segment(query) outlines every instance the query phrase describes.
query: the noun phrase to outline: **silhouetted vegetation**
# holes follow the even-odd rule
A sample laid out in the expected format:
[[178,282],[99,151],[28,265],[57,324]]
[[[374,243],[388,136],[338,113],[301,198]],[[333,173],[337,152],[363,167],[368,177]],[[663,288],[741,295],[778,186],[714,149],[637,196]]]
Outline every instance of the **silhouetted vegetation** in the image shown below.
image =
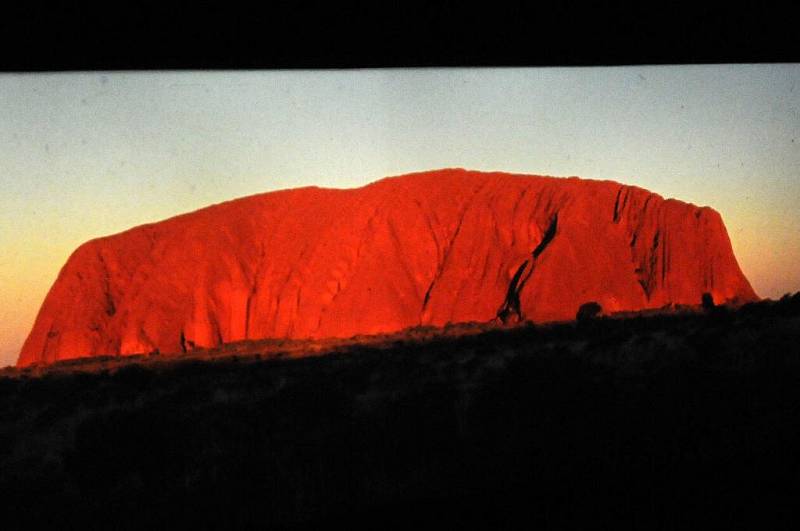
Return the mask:
[[596,302],[592,301],[581,305],[576,315],[576,320],[580,322],[588,320],[597,317],[602,311],[601,305]]
[[707,311],[715,308],[715,305],[712,294],[707,292],[702,294],[701,301],[701,305],[703,309]]
[[[61,525],[78,528],[222,528],[271,525],[331,527],[341,522],[360,529],[501,527],[522,521],[540,527],[603,525],[652,529],[695,527],[698,522],[745,528],[769,516],[787,522],[794,515],[800,470],[800,293],[776,302],[768,301],[719,312],[667,313],[623,319],[597,317],[586,322],[496,329],[455,338],[421,326],[384,344],[343,344],[324,357],[263,359],[244,344],[226,347],[236,358],[103,365],[88,373],[78,364],[40,373],[7,370],[0,379],[0,499],[4,507],[4,529]],[[481,324],[461,328],[479,332]],[[273,353],[287,344],[275,341]]]

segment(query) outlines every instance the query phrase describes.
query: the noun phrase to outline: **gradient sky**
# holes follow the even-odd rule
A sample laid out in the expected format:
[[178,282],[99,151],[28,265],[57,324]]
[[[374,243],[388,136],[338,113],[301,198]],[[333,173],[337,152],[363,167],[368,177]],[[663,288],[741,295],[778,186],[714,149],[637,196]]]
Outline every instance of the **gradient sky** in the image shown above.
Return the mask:
[[325,71],[7,74],[0,77],[0,366],[13,364],[47,292],[71,252],[84,241],[244,195],[297,186],[356,187],[389,175],[446,167],[616,180],[718,210],[724,217],[738,262],[760,296],[774,298],[800,289],[800,65],[725,65],[713,66],[526,69],[441,69]]

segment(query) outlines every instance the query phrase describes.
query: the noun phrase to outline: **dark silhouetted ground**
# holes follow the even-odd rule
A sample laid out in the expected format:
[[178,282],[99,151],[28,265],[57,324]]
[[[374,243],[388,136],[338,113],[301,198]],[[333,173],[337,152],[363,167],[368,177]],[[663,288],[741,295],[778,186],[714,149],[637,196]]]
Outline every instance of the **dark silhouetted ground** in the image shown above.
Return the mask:
[[266,342],[236,344],[190,359],[139,358],[90,360],[0,373],[0,502],[4,528],[230,528],[278,526],[324,528],[343,523],[358,529],[470,528],[595,527],[614,523],[614,528],[683,529],[709,524],[749,528],[776,519],[787,525],[794,516],[800,477],[800,293],[775,302],[750,303],[737,310],[718,307],[702,312],[587,319],[578,323],[503,328],[480,325],[451,326],[445,330],[416,329],[392,336],[326,343]]

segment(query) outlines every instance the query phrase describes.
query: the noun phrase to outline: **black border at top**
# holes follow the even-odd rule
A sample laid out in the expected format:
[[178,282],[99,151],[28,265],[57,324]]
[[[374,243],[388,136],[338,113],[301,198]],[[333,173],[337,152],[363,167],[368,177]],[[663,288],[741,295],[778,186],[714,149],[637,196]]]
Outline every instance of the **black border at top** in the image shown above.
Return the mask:
[[65,2],[56,6],[19,7],[0,14],[0,71],[24,71],[179,69],[249,69],[502,66],[587,66],[649,64],[800,62],[792,15],[756,4],[737,9],[695,4],[641,3],[631,6],[603,2],[499,3],[478,5],[468,8],[457,2],[391,4],[302,2],[240,6],[228,3],[187,7],[161,3],[91,7]]

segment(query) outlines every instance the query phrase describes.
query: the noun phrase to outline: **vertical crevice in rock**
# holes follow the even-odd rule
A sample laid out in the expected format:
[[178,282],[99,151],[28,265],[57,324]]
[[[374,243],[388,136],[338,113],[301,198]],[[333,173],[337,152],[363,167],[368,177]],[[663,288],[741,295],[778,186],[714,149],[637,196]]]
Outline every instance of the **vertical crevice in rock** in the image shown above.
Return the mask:
[[110,317],[115,315],[116,311],[116,307],[110,289],[110,274],[106,263],[100,251],[97,255],[102,268],[102,288],[104,296],[104,312]]
[[253,288],[249,291],[248,296],[246,302],[245,312],[244,335],[244,339],[249,339],[250,318],[252,301],[257,289],[253,285]]
[[262,273],[265,256],[265,246],[262,240],[260,248],[260,254],[254,273],[252,281],[252,286],[248,294],[245,311],[245,323],[244,338],[249,340],[250,336],[251,312],[253,300],[258,291],[260,278]]
[[[498,310],[496,316],[501,322],[506,323],[515,315],[517,322],[524,320],[524,316],[521,310],[520,293],[531,277],[533,273],[536,261],[551,242],[556,234],[558,222],[558,215],[556,212],[551,219],[541,241],[531,253],[532,258],[523,262],[516,271],[510,282],[505,299]],[[521,276],[526,273],[524,278]]]
[[431,291],[434,285],[435,281],[435,279],[433,280],[429,286],[424,296],[423,304],[422,306],[422,310],[423,312],[426,308],[430,298]]
[[[658,264],[658,256],[660,241],[660,230],[657,230],[654,235],[651,247],[647,255],[647,261],[635,270],[638,277],[638,281],[644,292],[648,302],[655,288],[656,280],[656,271]],[[663,271],[662,273],[662,283],[663,281]]]
[[114,316],[116,312],[116,307],[112,297],[109,291],[105,291],[105,313],[110,317]]
[[612,219],[614,223],[618,223],[620,214],[620,197],[624,188],[625,187],[620,187],[617,193],[614,205],[613,217]]
[[653,196],[653,194],[649,194],[645,200],[645,201],[642,207],[642,212],[643,214],[646,210],[649,203]]
[[505,299],[497,312],[496,317],[504,323],[508,322],[515,314],[520,322],[523,317],[521,313],[519,294],[522,286],[518,285],[521,277],[529,264],[529,260],[525,260],[519,267],[512,278],[509,285]]
[[217,341],[217,345],[221,345],[224,344],[224,339],[222,335],[220,325],[218,319],[214,313],[210,313],[208,317],[209,317],[209,323],[212,329]]
[[554,214],[544,235],[542,240],[539,244],[534,250],[532,254],[534,259],[538,258],[538,257],[552,240],[556,234],[558,221],[558,213]]

